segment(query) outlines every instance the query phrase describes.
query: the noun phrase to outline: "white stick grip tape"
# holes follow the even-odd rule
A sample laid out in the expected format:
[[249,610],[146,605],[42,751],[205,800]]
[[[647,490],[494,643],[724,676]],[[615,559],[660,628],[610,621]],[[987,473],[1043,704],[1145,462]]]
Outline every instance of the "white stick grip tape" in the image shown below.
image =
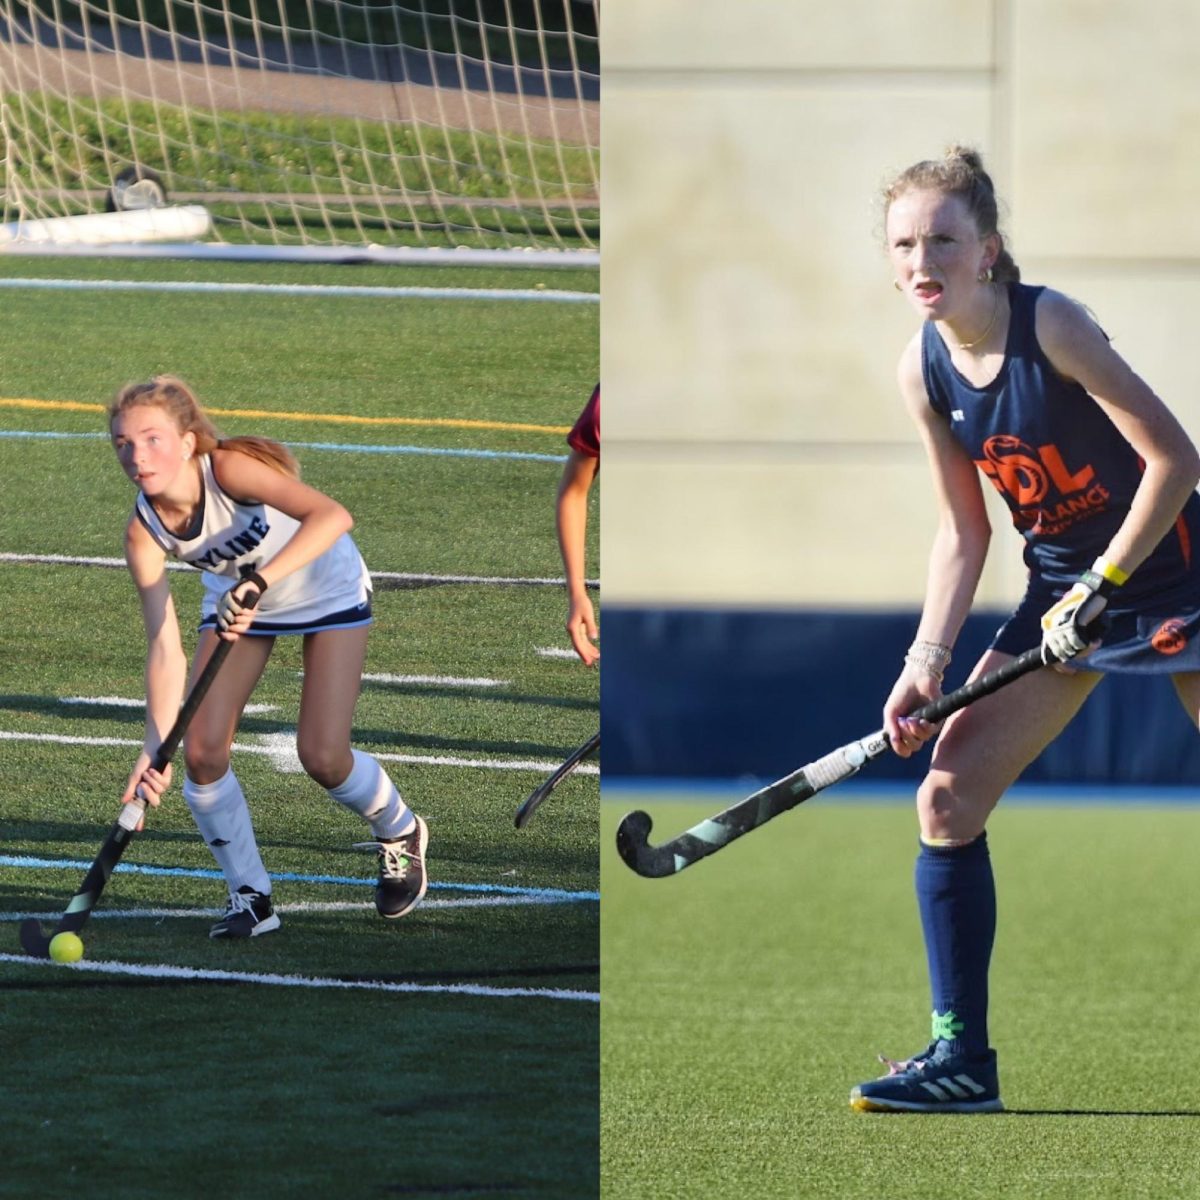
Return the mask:
[[136,796],[132,801],[122,806],[122,810],[117,819],[117,823],[123,828],[131,832],[135,831],[138,824],[144,815],[146,803],[140,796]]
[[816,791],[821,790],[848,778],[856,773],[866,760],[866,755],[862,747],[857,741],[841,747],[804,768],[804,774],[810,786]]

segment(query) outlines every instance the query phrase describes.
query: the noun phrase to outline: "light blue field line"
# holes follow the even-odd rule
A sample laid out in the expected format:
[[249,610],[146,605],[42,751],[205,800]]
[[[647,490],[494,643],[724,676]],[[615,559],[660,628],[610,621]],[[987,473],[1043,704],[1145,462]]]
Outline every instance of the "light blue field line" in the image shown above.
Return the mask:
[[[1007,806],[1066,806],[1141,807],[1159,805],[1166,807],[1200,807],[1200,781],[1193,785],[1107,783],[1098,781],[1066,784],[1017,783],[1006,792],[1001,804]],[[602,802],[627,804],[638,794],[655,801],[703,802],[729,806],[773,781],[767,778],[747,780],[667,778],[605,775],[601,792]],[[837,785],[811,798],[806,805],[845,802],[865,805],[914,801],[919,781],[882,780],[874,783],[860,778]]]
[[[294,442],[289,440],[286,444],[293,448],[342,452],[519,460],[558,463],[566,462],[567,456],[541,453],[450,448],[434,448],[417,446]],[[31,440],[108,439],[108,435],[101,432],[69,432],[0,430],[0,438]]]
[[231,293],[333,297],[444,299],[599,304],[599,293],[546,289],[494,289],[444,288],[245,283],[202,281],[151,281],[0,278],[0,288],[16,289]]
[[[591,902],[600,900],[599,892],[471,883],[429,882],[429,889],[536,897],[571,902]],[[219,870],[203,868],[159,867],[138,864],[117,864],[114,873],[124,873],[220,880],[224,878]],[[0,854],[0,865],[29,869],[75,869],[86,870],[93,864],[79,860],[60,860]],[[315,875],[290,872],[271,872],[274,881],[375,887],[377,880],[329,875]]]

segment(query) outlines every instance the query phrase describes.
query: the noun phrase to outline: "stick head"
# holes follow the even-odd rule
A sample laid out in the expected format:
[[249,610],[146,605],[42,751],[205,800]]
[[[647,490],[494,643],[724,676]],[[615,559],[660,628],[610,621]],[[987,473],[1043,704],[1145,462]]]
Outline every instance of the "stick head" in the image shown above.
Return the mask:
[[628,813],[619,824],[616,837],[617,849],[623,861],[638,874],[651,879],[673,874],[676,869],[675,856],[668,847],[650,847],[648,840],[652,827],[652,818],[641,810]]
[[521,829],[525,827],[536,809],[549,794],[551,789],[547,784],[542,784],[530,794],[517,810],[514,819],[515,828]]
[[19,928],[20,943],[26,954],[35,957],[49,959],[50,955],[49,947],[51,938],[45,934],[39,921],[31,918],[22,922]]

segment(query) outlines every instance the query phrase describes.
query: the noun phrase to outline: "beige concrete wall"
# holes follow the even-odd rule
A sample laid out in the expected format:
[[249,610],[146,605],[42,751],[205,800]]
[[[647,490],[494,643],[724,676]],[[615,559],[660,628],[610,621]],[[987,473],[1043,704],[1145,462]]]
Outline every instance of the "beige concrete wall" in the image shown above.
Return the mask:
[[[923,458],[894,386],[894,362],[916,323],[909,307],[892,289],[880,239],[879,187],[890,174],[959,140],[979,145],[1008,204],[1007,231],[1027,279],[1066,289],[1090,305],[1126,355],[1200,436],[1200,361],[1185,352],[1200,298],[1200,86],[1187,54],[1200,38],[1200,6],[1180,0],[1155,6],[1152,27],[1145,8],[1125,0],[1099,5],[1048,0],[842,2],[751,0],[607,0],[604,7],[602,368],[605,390],[604,586],[606,602],[889,606],[920,603],[934,515]],[[1018,540],[987,488],[997,530],[979,600],[1005,606],[1018,596],[1023,580]]]

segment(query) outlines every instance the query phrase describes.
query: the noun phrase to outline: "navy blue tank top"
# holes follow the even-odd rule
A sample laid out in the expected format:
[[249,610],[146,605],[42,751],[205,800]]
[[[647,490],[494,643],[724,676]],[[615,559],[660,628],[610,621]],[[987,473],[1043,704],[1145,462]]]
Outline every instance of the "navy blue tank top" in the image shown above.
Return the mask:
[[[1082,385],[1064,379],[1049,362],[1036,339],[1035,308],[1043,288],[1009,282],[1010,322],[1003,364],[995,378],[983,387],[970,384],[951,363],[950,352],[931,321],[922,330],[922,369],[930,406],[949,423],[953,434],[1006,501],[1015,526],[1025,539],[1025,561],[1033,575],[1053,584],[1071,584],[1105,549],[1126,516],[1145,464]],[[1121,593],[1125,603],[1178,588],[1193,592],[1192,553],[1200,537],[1200,495],[1193,492],[1173,529],[1134,574]]]

